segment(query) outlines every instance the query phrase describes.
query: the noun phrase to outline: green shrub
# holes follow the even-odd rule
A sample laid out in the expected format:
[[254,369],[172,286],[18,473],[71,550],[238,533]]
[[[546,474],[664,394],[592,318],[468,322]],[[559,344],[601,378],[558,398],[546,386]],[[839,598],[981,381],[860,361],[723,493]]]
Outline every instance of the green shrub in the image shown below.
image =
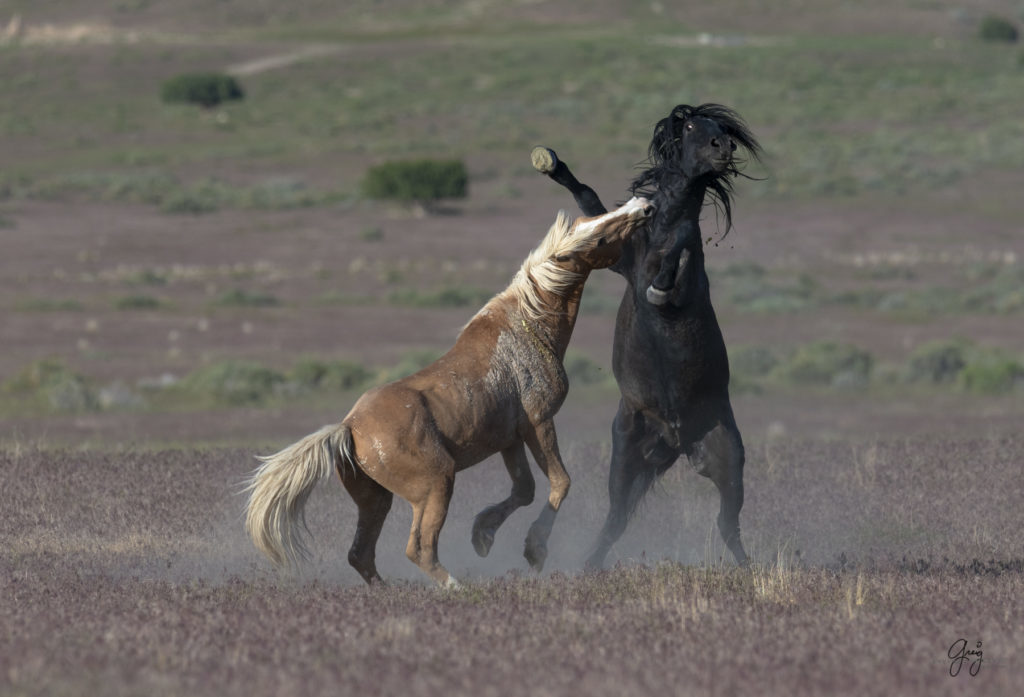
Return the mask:
[[966,356],[968,344],[962,341],[939,340],[926,343],[918,347],[911,353],[907,370],[907,379],[912,382],[921,382],[933,384],[949,384],[955,382],[967,364]]
[[161,97],[164,102],[197,104],[205,108],[211,108],[223,102],[243,99],[244,93],[235,77],[224,74],[212,73],[191,73],[177,75],[165,81],[161,88]]
[[69,369],[63,362],[55,359],[40,359],[28,365],[14,377],[5,383],[5,390],[26,395],[36,394],[44,398],[48,406],[53,410],[70,412],[91,411],[98,408],[98,402],[95,394],[85,378]]
[[226,185],[216,179],[205,178],[186,187],[171,191],[160,201],[161,212],[181,214],[198,214],[214,212],[231,199],[233,194]]
[[258,291],[248,291],[236,288],[221,294],[217,299],[216,304],[224,306],[241,307],[269,307],[278,305],[279,301],[276,297],[270,294]]
[[836,387],[861,387],[868,383],[873,365],[873,358],[868,352],[849,344],[826,341],[818,341],[798,348],[786,363],[779,364],[775,373],[786,379],[799,384],[809,384],[830,385]]
[[421,292],[414,289],[397,290],[389,294],[388,301],[393,304],[415,307],[471,307],[480,306],[487,302],[493,295],[491,292],[471,287],[453,286],[446,286],[433,291]]
[[984,40],[1013,43],[1018,40],[1018,31],[1015,25],[1007,19],[994,15],[990,15],[983,18],[979,26],[978,33],[978,37]]
[[1024,387],[1024,367],[1015,359],[1000,352],[1001,351],[977,351],[970,359],[959,375],[959,386],[970,392],[989,395],[1007,394]]
[[50,407],[57,411],[69,412],[96,411],[99,407],[99,402],[95,393],[82,376],[75,374],[67,374],[46,389],[46,396]]
[[73,374],[67,366],[60,360],[51,358],[44,358],[32,362],[4,384],[5,390],[15,392],[31,392],[46,388],[62,380],[68,375]]
[[983,311],[985,312],[1008,313],[1016,312],[1024,308],[1024,269],[1016,265],[1004,265],[984,276],[987,281],[962,293],[960,300],[961,310],[973,312]]
[[423,160],[389,162],[369,168],[362,183],[363,195],[373,199],[391,199],[406,202],[416,202],[426,205],[444,198],[463,198],[467,195],[468,183],[468,174],[464,163],[459,160]]
[[234,406],[258,404],[271,397],[284,382],[284,376],[277,372],[253,362],[234,360],[224,360],[198,369],[181,380],[181,387],[187,391],[202,397],[209,398],[218,403]]
[[141,295],[131,295],[117,298],[113,302],[114,308],[118,310],[142,310],[155,309],[159,308],[162,304],[160,300],[151,296]]
[[84,305],[79,301],[75,299],[32,298],[20,301],[15,306],[17,310],[25,312],[79,312],[84,310]]
[[310,389],[320,389],[343,390],[353,389],[361,386],[367,382],[371,376],[369,372],[360,365],[350,361],[323,361],[315,359],[303,359],[295,364],[289,374],[290,379],[302,387]]

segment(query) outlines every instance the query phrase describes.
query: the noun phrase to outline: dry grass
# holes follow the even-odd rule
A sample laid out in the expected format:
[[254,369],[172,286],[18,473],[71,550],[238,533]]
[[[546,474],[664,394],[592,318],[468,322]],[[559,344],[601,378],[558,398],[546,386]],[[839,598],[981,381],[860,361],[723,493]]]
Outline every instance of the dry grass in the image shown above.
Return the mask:
[[[508,485],[498,467],[468,471],[461,481],[441,551],[470,583],[454,593],[400,580],[385,588],[364,588],[343,562],[355,512],[334,485],[322,488],[310,505],[317,557],[302,579],[278,577],[256,556],[242,530],[238,484],[254,462],[244,450],[77,452],[24,447],[0,454],[4,507],[0,537],[0,695],[105,693],[222,695],[403,693],[411,695],[710,694],[1015,694],[1023,677],[1024,556],[1019,539],[1022,440],[993,438],[970,441],[879,441],[868,445],[774,440],[770,450],[751,446],[744,528],[757,563],[745,571],[720,560],[720,544],[707,527],[715,506],[703,479],[675,469],[644,509],[617,551],[625,560],[644,553],[652,561],[685,547],[699,564],[625,562],[608,571],[583,574],[572,570],[602,513],[602,473],[580,471],[607,453],[585,445],[568,447],[569,468],[581,473],[551,542],[557,570],[540,578],[521,572],[519,515],[499,535],[493,559],[469,563],[468,527],[478,507],[498,497]],[[399,502],[379,547],[382,573],[418,578],[401,555],[408,516]],[[984,642],[984,663],[977,676],[949,677],[948,648],[959,638]]]

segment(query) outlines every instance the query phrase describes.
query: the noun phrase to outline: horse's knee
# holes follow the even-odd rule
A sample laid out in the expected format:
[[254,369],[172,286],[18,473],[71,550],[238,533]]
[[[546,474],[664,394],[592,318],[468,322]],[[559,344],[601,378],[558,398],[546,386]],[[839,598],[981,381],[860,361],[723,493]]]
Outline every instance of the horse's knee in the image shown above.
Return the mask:
[[535,482],[531,477],[530,479],[517,481],[514,483],[512,491],[512,498],[516,505],[521,507],[529,505],[534,501],[536,488]]
[[551,480],[551,491],[549,497],[549,503],[553,509],[558,510],[562,502],[566,497],[570,488],[571,482],[570,477],[566,476]]

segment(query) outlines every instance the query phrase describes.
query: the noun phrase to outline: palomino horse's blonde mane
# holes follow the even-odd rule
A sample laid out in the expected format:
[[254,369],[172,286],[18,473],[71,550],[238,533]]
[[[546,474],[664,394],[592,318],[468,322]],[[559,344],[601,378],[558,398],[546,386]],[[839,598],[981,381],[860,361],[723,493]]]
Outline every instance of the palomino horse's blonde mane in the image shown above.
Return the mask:
[[518,303],[521,310],[528,318],[535,320],[550,312],[544,305],[540,292],[561,294],[569,287],[580,281],[582,275],[556,263],[555,259],[585,249],[593,244],[591,232],[595,229],[587,225],[573,226],[574,220],[564,211],[559,211],[555,221],[542,241],[527,257],[508,287],[499,297],[511,294]]

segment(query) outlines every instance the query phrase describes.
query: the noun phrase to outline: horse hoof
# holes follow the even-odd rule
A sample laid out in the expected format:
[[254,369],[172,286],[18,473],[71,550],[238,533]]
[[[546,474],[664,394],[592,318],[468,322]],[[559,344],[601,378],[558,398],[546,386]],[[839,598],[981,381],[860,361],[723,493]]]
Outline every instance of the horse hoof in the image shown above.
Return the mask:
[[556,153],[552,150],[543,146],[536,146],[531,153],[531,161],[534,168],[538,171],[544,174],[550,174],[554,171],[558,164],[558,159]]
[[494,531],[475,524],[472,531],[472,544],[477,554],[481,557],[486,557],[489,553],[494,541]]
[[525,546],[524,552],[524,556],[534,571],[541,572],[545,563],[548,551],[546,545],[537,543],[533,543],[528,539]]
[[652,304],[656,306],[660,306],[665,305],[668,299],[668,295],[666,291],[655,288],[652,284],[646,289],[646,299]]

